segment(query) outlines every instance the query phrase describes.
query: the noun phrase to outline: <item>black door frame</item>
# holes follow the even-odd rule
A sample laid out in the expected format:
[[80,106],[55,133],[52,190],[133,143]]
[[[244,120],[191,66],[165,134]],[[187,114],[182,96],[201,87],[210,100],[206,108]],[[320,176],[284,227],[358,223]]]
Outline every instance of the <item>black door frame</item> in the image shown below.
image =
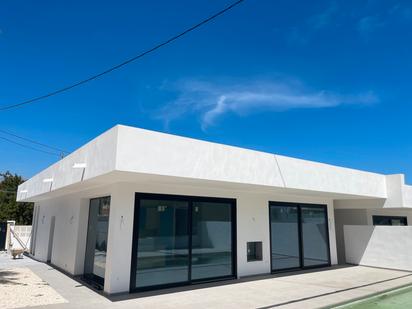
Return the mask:
[[[165,194],[141,193],[135,192],[135,199],[134,215],[133,230],[132,253],[130,281],[130,293],[174,287],[216,281],[234,279],[237,277],[237,241],[236,226],[237,222],[236,211],[236,198],[222,198],[198,196],[177,195]],[[188,280],[186,281],[175,283],[165,284],[136,288],[135,288],[137,264],[138,243],[139,235],[139,223],[140,199],[165,200],[183,201],[188,202],[188,241],[189,245],[188,266]],[[210,278],[191,280],[192,256],[192,211],[194,202],[214,202],[227,203],[231,204],[231,233],[232,239],[231,243],[232,247],[232,274],[228,276],[222,276]]]
[[[269,201],[268,209],[269,211],[269,216],[270,250],[270,263],[271,273],[278,273],[298,270],[319,268],[331,266],[330,245],[330,240],[328,218],[328,210],[327,205],[323,204],[297,203],[289,202],[285,202]],[[287,268],[276,270],[273,269],[272,252],[272,238],[271,215],[271,207],[296,207],[297,209],[298,240],[299,252],[299,261],[300,267],[295,267]],[[327,236],[327,246],[328,262],[323,264],[316,265],[310,266],[304,266],[303,245],[302,218],[302,207],[319,208],[324,210]]]
[[2,251],[6,249],[6,245],[7,231],[7,222],[0,222],[0,251]]
[[[92,273],[85,273],[84,271],[85,267],[85,263],[84,262],[83,269],[82,280],[89,284],[96,285],[98,289],[103,289],[104,287],[105,278],[103,278],[99,276]],[[106,198],[110,199],[109,219],[110,221],[111,201],[111,196],[109,195],[110,196],[105,196],[93,198],[89,199],[88,210],[88,220],[87,227],[86,240],[85,257],[86,259],[87,253],[87,242],[89,234],[90,214],[91,202],[94,200],[98,200]],[[107,238],[106,242],[106,246],[107,246],[108,240]]]

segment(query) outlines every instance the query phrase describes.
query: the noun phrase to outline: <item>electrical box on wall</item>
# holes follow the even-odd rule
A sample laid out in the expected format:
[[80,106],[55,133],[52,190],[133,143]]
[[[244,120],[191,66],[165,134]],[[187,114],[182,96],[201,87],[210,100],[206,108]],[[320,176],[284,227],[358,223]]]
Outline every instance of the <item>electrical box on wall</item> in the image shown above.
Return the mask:
[[260,241],[256,241],[254,242],[247,242],[247,262],[260,261],[262,261],[262,242]]

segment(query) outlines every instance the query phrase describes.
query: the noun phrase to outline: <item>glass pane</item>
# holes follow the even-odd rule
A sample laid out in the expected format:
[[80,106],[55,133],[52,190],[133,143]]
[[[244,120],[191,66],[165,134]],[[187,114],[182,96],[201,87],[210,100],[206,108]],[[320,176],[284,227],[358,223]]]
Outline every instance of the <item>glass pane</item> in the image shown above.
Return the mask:
[[193,202],[192,221],[192,280],[209,278],[232,275],[232,231],[231,204],[223,203]]
[[84,270],[85,276],[102,284],[105,276],[105,270],[107,249],[108,229],[110,206],[110,197],[92,199],[90,202],[87,239],[85,262],[85,268]]
[[373,225],[394,225],[403,226],[407,225],[407,219],[406,217],[402,217],[384,216],[373,216]]
[[140,199],[139,216],[139,233],[136,277],[136,287],[143,287],[166,284],[188,281],[189,248],[188,225],[188,202],[182,201],[160,200],[150,200]]
[[303,262],[304,266],[312,266],[326,264],[328,263],[328,240],[326,220],[326,208],[317,207],[301,206],[303,248]]
[[271,254],[272,262],[272,270],[279,270],[300,267],[299,240],[298,215],[298,208],[295,206],[271,206],[270,209],[271,231],[271,244],[272,250]]

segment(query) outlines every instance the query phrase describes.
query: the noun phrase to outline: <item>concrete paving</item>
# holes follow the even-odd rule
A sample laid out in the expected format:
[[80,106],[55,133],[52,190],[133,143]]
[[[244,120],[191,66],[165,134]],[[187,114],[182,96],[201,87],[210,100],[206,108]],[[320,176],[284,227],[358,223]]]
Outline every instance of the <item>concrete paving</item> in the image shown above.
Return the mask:
[[204,284],[152,292],[129,294],[108,298],[102,295],[46,264],[33,261],[26,257],[21,261],[2,261],[0,256],[0,267],[27,267],[45,281],[69,303],[41,306],[32,308],[62,309],[83,308],[91,309],[120,308],[213,308],[311,308],[330,307],[339,303],[361,298],[399,287],[412,284],[412,273],[401,271],[358,266],[333,267],[325,269],[275,275],[260,276],[210,284]]

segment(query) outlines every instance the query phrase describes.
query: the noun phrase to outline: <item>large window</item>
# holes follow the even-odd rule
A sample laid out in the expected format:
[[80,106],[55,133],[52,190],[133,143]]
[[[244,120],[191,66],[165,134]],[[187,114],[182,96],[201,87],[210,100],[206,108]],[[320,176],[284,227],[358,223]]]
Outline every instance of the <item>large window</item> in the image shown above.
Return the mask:
[[295,268],[300,266],[299,230],[298,217],[298,207],[293,205],[283,206],[270,207],[271,233],[271,248],[272,268],[276,270]]
[[189,270],[189,239],[187,222],[188,220],[188,202],[181,201],[153,200],[143,199],[140,202],[138,231],[139,230],[138,248],[139,252],[137,262],[136,274],[137,273],[136,287],[150,286],[154,285],[167,284],[187,281]]
[[327,226],[327,220],[326,207],[318,206],[302,206],[301,209],[302,242],[303,267],[307,267],[329,264],[329,242]]
[[232,203],[200,202],[193,202],[192,221],[192,253],[191,257],[192,265],[191,276],[192,280],[200,279],[204,279],[212,277],[228,276],[232,275]]
[[406,217],[398,216],[386,216],[374,215],[373,218],[373,225],[400,226],[406,226],[407,224],[407,219]]
[[329,240],[327,222],[327,211],[326,206],[322,205],[271,202],[269,203],[270,217],[271,257],[272,272],[293,269],[321,266],[325,266],[330,264],[329,251]]
[[233,277],[235,273],[235,200],[211,198],[178,196],[170,195],[136,194],[132,267],[131,282],[131,290],[141,290],[189,283],[220,278]]

